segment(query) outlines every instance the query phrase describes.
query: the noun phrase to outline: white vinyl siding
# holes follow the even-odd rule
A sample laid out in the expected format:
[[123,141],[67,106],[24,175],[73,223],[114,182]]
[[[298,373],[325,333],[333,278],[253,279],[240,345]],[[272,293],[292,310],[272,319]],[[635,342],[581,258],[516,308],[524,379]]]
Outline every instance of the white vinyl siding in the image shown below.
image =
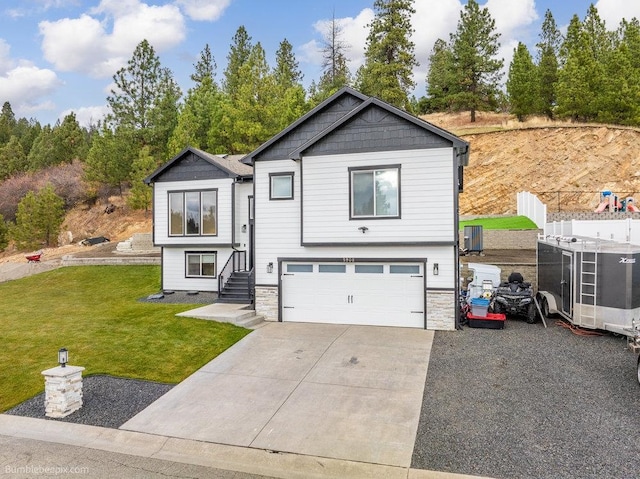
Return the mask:
[[248,251],[249,247],[249,196],[253,195],[253,185],[250,181],[246,183],[237,183],[235,186],[235,239],[238,249]]
[[[221,248],[215,247],[204,249],[200,249],[189,247],[184,248],[180,247],[164,247],[162,253],[162,286],[164,290],[218,292],[218,280],[217,275],[223,268],[232,253],[231,248]],[[203,254],[215,252],[215,277],[189,277],[187,274],[186,254],[190,252],[202,252]]]
[[[415,150],[306,157],[302,158],[303,204],[304,212],[303,239],[305,243],[429,242],[440,241],[453,241],[455,237],[454,224],[454,162],[452,149]],[[352,218],[350,214],[350,168],[374,168],[400,164],[400,218]],[[363,226],[367,228],[364,234],[359,228]]]
[[[161,246],[172,245],[183,245],[187,243],[195,245],[230,244],[232,236],[232,218],[231,197],[232,179],[226,179],[164,182],[154,183],[154,238],[155,244]],[[217,190],[217,236],[191,235],[169,236],[169,192],[199,192],[208,190]]]

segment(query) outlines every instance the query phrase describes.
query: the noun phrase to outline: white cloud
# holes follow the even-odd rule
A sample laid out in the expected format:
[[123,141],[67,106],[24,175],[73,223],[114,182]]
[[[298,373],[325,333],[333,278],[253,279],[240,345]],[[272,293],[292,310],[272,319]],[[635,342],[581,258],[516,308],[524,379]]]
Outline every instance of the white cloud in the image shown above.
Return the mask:
[[96,125],[98,121],[102,120],[110,111],[108,105],[103,105],[99,106],[82,107],[75,109],[69,109],[62,112],[59,118],[61,121],[69,114],[73,112],[75,113],[76,119],[80,125],[87,128],[93,125]]
[[222,15],[231,2],[231,0],[177,0],[176,4],[182,7],[189,18],[198,21],[215,21]]
[[[102,0],[98,7],[76,18],[65,18],[54,22],[44,21],[39,24],[42,41],[42,49],[46,59],[61,71],[71,71],[87,73],[95,77],[111,76],[130,58],[136,46],[145,38],[159,52],[179,44],[185,37],[185,21],[179,9],[175,5],[151,6],[136,0]],[[111,32],[106,29],[112,25]]]
[[488,9],[491,16],[495,21],[496,29],[506,41],[510,41],[516,36],[521,35],[523,28],[531,25],[539,18],[535,8],[535,0],[488,0],[484,6]]
[[[595,4],[599,15],[606,23],[608,30],[615,30],[619,25],[623,18],[630,20],[634,17],[640,19],[640,2],[624,0],[598,0]],[[581,16],[581,20],[586,14],[586,10]]]
[[40,100],[52,93],[60,84],[58,77],[52,70],[39,68],[31,63],[26,61],[19,61],[17,64],[6,71],[0,72],[0,90],[3,95],[2,101],[9,101],[16,116],[28,116],[29,113],[44,109],[50,110],[55,107],[51,101],[44,101]]

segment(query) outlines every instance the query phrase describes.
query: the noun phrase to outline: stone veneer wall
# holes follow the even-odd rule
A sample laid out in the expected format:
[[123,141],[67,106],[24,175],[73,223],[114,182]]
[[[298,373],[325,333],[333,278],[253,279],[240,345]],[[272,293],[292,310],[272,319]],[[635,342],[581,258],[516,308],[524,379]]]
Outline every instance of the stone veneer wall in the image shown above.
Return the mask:
[[453,291],[427,291],[427,330],[455,330],[455,318],[456,308],[455,295]]
[[262,315],[266,321],[278,321],[278,288],[275,286],[255,286],[255,307],[256,315]]

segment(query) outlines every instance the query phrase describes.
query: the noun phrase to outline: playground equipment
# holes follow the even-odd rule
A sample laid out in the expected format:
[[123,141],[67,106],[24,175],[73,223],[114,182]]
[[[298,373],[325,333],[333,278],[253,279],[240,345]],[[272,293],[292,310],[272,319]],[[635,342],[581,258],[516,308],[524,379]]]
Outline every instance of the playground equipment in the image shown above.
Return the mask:
[[640,212],[639,208],[635,206],[634,199],[633,197],[628,197],[625,199],[621,200],[612,192],[608,190],[603,190],[600,195],[600,202],[594,211],[597,213],[601,213],[606,210],[611,211],[619,211]]

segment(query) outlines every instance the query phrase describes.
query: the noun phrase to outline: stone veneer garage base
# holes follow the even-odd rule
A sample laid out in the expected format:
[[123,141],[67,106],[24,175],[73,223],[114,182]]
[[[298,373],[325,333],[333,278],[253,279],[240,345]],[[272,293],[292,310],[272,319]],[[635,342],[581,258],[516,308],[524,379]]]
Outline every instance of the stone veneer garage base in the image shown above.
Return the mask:
[[[454,291],[442,290],[444,291],[427,291],[427,329],[432,330],[455,330],[455,298]],[[274,286],[256,286],[255,291],[255,308],[256,314],[262,316],[268,321],[278,321],[278,288]]]

